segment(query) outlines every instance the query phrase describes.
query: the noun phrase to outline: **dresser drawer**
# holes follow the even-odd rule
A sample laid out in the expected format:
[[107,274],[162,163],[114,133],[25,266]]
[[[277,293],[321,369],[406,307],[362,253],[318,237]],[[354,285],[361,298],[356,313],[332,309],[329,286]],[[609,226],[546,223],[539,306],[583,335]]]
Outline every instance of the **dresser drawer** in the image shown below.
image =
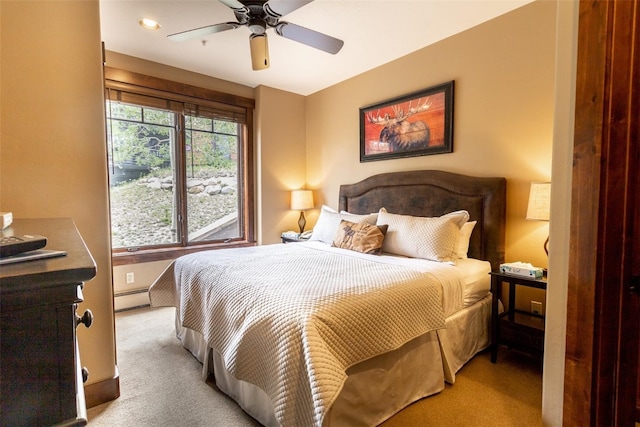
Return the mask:
[[2,317],[1,373],[2,377],[1,424],[9,426],[42,426],[51,425],[53,420],[68,420],[77,418],[76,395],[76,364],[75,305],[61,305],[37,306],[26,310],[14,311],[11,315]]

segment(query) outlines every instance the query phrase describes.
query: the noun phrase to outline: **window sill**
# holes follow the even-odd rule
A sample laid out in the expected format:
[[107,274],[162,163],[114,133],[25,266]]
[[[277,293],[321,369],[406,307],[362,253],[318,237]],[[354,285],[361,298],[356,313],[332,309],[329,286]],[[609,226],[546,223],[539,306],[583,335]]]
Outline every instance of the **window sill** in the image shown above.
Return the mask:
[[202,251],[255,246],[256,242],[238,241],[240,242],[181,247],[164,248],[156,249],[141,250],[133,252],[112,252],[112,266],[117,266],[157,261],[172,259],[188,254]]

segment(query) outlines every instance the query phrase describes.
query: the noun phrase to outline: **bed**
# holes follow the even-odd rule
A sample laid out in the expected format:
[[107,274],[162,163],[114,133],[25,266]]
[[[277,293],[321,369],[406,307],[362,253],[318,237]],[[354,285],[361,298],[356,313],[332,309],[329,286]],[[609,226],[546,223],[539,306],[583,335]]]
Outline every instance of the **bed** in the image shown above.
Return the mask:
[[[176,306],[176,332],[183,345],[203,363],[203,377],[212,374],[219,389],[234,399],[243,409],[263,425],[302,426],[378,425],[416,400],[442,391],[446,382],[454,384],[456,371],[490,343],[489,326],[491,307],[489,271],[504,261],[506,179],[491,177],[473,177],[441,171],[427,170],[379,174],[340,188],[338,210],[323,207],[310,242],[202,252],[181,257],[173,263],[149,289],[152,306]],[[352,246],[354,229],[357,233],[382,234],[377,253],[366,253]],[[333,245],[327,243],[335,232],[329,220],[337,221],[346,245],[335,234]],[[471,228],[461,248],[460,233]],[[423,235],[424,226],[429,232],[428,240],[413,239]]]

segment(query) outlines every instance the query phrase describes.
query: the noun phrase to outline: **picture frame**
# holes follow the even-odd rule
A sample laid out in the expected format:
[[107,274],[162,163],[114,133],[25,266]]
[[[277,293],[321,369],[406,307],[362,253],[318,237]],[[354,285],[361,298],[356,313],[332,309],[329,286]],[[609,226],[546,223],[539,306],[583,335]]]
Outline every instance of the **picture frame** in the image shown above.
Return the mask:
[[447,153],[453,152],[453,121],[454,81],[452,80],[423,90],[360,108],[360,162],[364,162]]

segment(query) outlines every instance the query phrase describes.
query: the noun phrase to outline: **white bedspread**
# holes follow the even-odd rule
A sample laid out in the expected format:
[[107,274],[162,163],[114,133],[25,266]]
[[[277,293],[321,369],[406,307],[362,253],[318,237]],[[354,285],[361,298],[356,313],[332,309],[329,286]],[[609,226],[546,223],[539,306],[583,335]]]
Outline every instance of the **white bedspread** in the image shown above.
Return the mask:
[[346,380],[346,369],[359,362],[396,348],[426,332],[444,327],[442,281],[457,282],[453,269],[441,268],[435,273],[386,261],[384,257],[362,256],[354,252],[303,244],[277,245],[202,252],[179,258],[149,290],[153,306],[169,305],[178,307],[182,325],[202,333],[209,345],[221,354],[227,368],[235,377],[255,384],[264,390],[273,402],[276,417],[283,426],[321,425],[324,416]]

